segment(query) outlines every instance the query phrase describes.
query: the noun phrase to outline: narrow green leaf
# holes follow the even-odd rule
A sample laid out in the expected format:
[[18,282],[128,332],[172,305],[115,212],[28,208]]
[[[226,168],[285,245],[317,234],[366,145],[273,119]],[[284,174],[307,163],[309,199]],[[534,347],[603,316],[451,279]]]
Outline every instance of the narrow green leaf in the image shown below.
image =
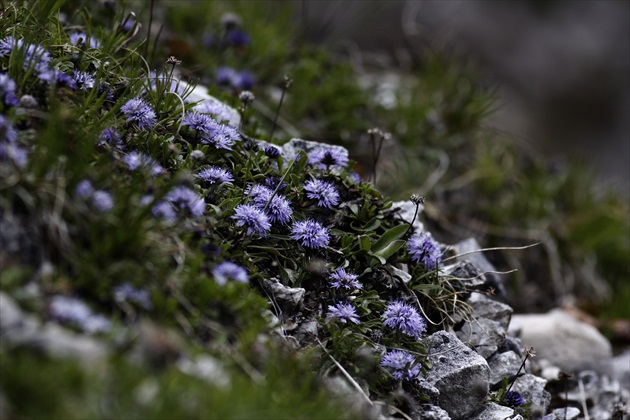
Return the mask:
[[387,246],[379,251],[373,254],[384,258],[387,259],[391,256],[397,251],[405,244],[405,240],[395,240],[387,245]]
[[360,249],[364,251],[369,251],[371,246],[371,242],[368,236],[366,235],[359,235],[358,237],[359,241]]
[[407,224],[403,224],[390,229],[383,234],[372,246],[371,251],[373,254],[377,254],[385,248],[394,241],[400,239],[407,232],[409,225]]

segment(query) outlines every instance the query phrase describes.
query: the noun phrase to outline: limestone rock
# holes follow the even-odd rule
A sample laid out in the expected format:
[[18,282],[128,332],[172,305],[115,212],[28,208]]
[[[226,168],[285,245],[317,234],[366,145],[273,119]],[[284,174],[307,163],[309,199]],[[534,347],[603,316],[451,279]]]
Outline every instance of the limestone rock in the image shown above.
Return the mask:
[[430,405],[426,404],[421,406],[421,411],[417,414],[419,415],[418,420],[450,420],[451,418],[448,413],[443,409],[438,406],[434,405]]
[[567,407],[565,408],[560,408],[553,410],[549,415],[545,416],[545,420],[575,420],[579,417],[580,413],[579,409],[575,407]]
[[453,419],[460,419],[467,418],[480,408],[488,392],[489,367],[485,359],[470,349],[452,333],[440,331],[429,336],[423,340],[427,347],[430,361],[432,368],[427,374],[426,380],[439,390],[438,404],[442,409],[446,410]]
[[[397,214],[407,223],[411,223],[414,218],[414,215],[416,211],[416,204],[415,204],[408,200],[403,201],[392,202],[392,209],[400,208],[399,209]],[[419,216],[416,216],[413,226],[417,231],[424,231],[423,223],[419,220]],[[424,207],[421,203],[418,208],[418,215],[423,211]]]
[[488,363],[490,370],[490,386],[500,384],[504,378],[510,378],[516,374],[522,362],[522,358],[513,351],[506,351],[508,352],[498,353],[488,359]]
[[560,309],[555,309],[545,314],[514,315],[509,330],[512,334],[520,332],[520,338],[527,347],[534,346],[538,357],[547,359],[564,371],[571,372],[593,369],[600,371],[604,371],[612,356],[611,344],[593,327],[577,320]]
[[301,305],[306,291],[304,288],[293,288],[286,286],[278,281],[277,279],[270,279],[272,280],[265,279],[263,283],[266,290],[271,296],[273,302],[277,303],[281,310],[286,311],[292,311]]
[[530,410],[533,418],[537,418],[538,415],[542,416],[546,411],[551,399],[551,395],[545,389],[547,381],[541,378],[531,374],[526,374],[518,377],[514,382],[512,390],[520,393],[527,402],[531,403],[531,408]]
[[467,261],[471,263],[479,270],[479,274],[483,274],[485,287],[491,287],[499,297],[503,298],[506,296],[506,292],[502,282],[498,275],[493,272],[497,269],[486,259],[482,252],[473,252],[482,248],[475,238],[469,238],[452,245],[455,254],[471,253],[458,258],[459,261]]
[[503,406],[492,402],[483,405],[483,407],[473,416],[469,418],[472,420],[502,420],[506,419],[517,420],[521,420],[524,418],[515,412],[512,408]]

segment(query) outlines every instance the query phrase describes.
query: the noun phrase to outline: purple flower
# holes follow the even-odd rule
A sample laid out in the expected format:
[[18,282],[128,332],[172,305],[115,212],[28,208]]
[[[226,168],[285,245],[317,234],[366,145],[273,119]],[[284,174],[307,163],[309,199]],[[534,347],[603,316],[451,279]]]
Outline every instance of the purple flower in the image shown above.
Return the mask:
[[94,189],[91,182],[88,180],[83,180],[79,182],[75,188],[75,193],[78,197],[83,198],[87,198],[93,194],[95,190]]
[[441,262],[442,254],[434,240],[425,233],[422,233],[418,236],[414,236],[407,241],[407,247],[412,260],[417,264],[422,263],[426,269],[431,270],[435,269]]
[[138,170],[142,170],[147,171],[153,176],[158,176],[164,172],[164,168],[155,161],[154,159],[147,155],[136,151],[133,151],[123,157],[123,160],[129,169],[133,171]]
[[121,111],[125,114],[128,123],[134,123],[141,129],[152,129],[155,125],[157,121],[155,112],[153,110],[146,102],[139,98],[133,98],[126,103],[121,107]]
[[92,36],[88,37],[86,33],[80,32],[70,34],[70,44],[80,47],[85,47],[89,49],[93,49],[100,48],[101,44],[97,39]]
[[32,70],[38,77],[45,76],[50,69],[51,56],[45,48],[39,45],[26,43],[21,39],[17,40],[11,36],[9,36],[0,41],[0,57],[2,57],[14,54],[15,50],[19,51],[19,57],[24,58],[23,66],[23,70],[27,71]]
[[202,169],[196,176],[197,178],[201,179],[209,184],[213,184],[230,183],[234,181],[233,175],[228,171],[222,168],[214,166],[210,166],[210,167]]
[[293,225],[290,238],[301,242],[302,246],[312,248],[314,249],[328,246],[330,240],[329,231],[328,229],[312,219],[295,222]]
[[[173,206],[170,202],[166,201],[158,201],[152,206],[151,211],[152,215],[167,221],[171,221],[177,218],[177,214]],[[142,197],[140,201],[141,205],[148,205],[152,203],[154,199],[154,197],[150,195]]]
[[218,85],[233,85],[232,81],[238,76],[238,72],[232,68],[226,66],[222,66],[217,69],[215,75],[215,79]]
[[15,129],[11,123],[4,115],[0,114],[0,142],[4,142],[13,143],[17,140],[18,135],[18,131]]
[[237,73],[236,77],[232,80],[232,87],[241,90],[251,90],[254,86],[256,81],[254,77],[250,72],[246,71],[242,71]]
[[392,350],[384,355],[380,364],[391,372],[393,377],[398,380],[406,379],[407,380],[412,380],[420,375],[420,366],[414,362],[416,362],[415,357],[406,352],[398,350]]
[[234,89],[245,90],[251,90],[255,83],[255,79],[251,73],[247,71],[243,71],[239,72],[227,66],[223,66],[218,68],[215,74],[215,81],[220,85],[229,86]]
[[272,223],[278,222],[281,224],[286,224],[291,220],[292,214],[290,203],[284,196],[277,194],[273,196],[273,190],[261,184],[256,184],[256,185],[249,187],[245,191],[253,201],[255,206],[262,210],[265,210],[267,215]]
[[240,204],[235,209],[235,214],[231,217],[236,220],[238,226],[247,226],[247,235],[251,235],[256,234],[261,237],[267,236],[271,228],[271,224],[268,216],[258,207],[252,204]]
[[96,83],[94,77],[90,74],[85,72],[77,71],[73,71],[73,77],[76,87],[82,90],[90,90],[94,87]]
[[331,183],[317,179],[313,179],[305,183],[304,189],[308,198],[310,199],[317,200],[317,206],[321,207],[330,208],[338,205],[340,200],[337,188]]
[[358,281],[357,282],[358,275],[351,273],[345,271],[347,270],[341,268],[334,271],[330,276],[331,282],[331,286],[336,289],[345,289],[347,290],[362,289],[363,285]]
[[[264,179],[264,185],[273,191],[277,188],[282,179],[280,177],[276,176],[270,176]],[[279,188],[278,189],[279,193],[285,190],[287,185],[286,183],[282,182]]]
[[16,143],[8,142],[0,142],[0,161],[11,161],[15,165],[20,168],[24,168],[28,161],[28,153],[27,149]]
[[230,280],[242,283],[248,283],[249,279],[248,274],[246,269],[232,262],[226,261],[216,265],[212,270],[212,274],[216,282],[220,285],[224,285],[229,280]]
[[310,152],[308,155],[308,162],[317,168],[322,169],[328,169],[332,167],[339,167],[343,168],[347,166],[349,161],[347,153],[344,149],[336,148],[318,147]]
[[134,302],[138,304],[146,310],[150,310],[153,306],[151,300],[150,294],[148,290],[144,289],[137,289],[132,286],[129,282],[122,283],[124,284],[119,285],[114,288],[114,297],[116,301],[121,302]]
[[509,406],[513,407],[517,407],[525,404],[526,402],[522,395],[519,393],[515,391],[509,391],[505,393],[504,397],[505,399],[505,403]]
[[277,159],[279,156],[280,158],[280,149],[274,146],[270,145],[265,148],[265,155],[272,159]]
[[53,69],[48,72],[48,75],[43,79],[49,82],[55,82],[59,86],[64,86],[74,90],[77,88],[76,82],[73,76],[68,75],[58,70]]
[[100,147],[108,146],[119,150],[123,150],[123,143],[120,135],[115,128],[107,128],[101,132],[99,136],[99,142],[96,144]]
[[178,186],[169,192],[165,197],[166,200],[173,204],[174,207],[184,211],[187,211],[195,217],[199,217],[203,216],[205,209],[205,202],[201,196],[189,188],[184,186]]
[[210,132],[212,128],[212,124],[216,124],[208,115],[193,111],[194,112],[187,112],[184,117],[182,123],[183,126],[188,126],[192,129],[198,131],[206,133]]
[[101,315],[93,314],[89,307],[82,301],[75,298],[58,295],[52,297],[48,309],[49,317],[65,324],[71,324],[76,326],[88,333],[104,332],[110,329],[111,323],[108,319]]
[[0,74],[0,99],[6,106],[11,107],[19,105],[19,101],[15,95],[16,84],[14,80],[10,78],[7,74]]
[[231,45],[235,47],[242,47],[246,46],[250,43],[250,39],[249,35],[245,32],[239,29],[232,29],[227,32],[226,37],[226,41]]
[[338,319],[340,322],[344,323],[351,322],[355,324],[359,324],[360,322],[359,316],[357,315],[356,310],[350,303],[339,303],[335,305],[329,305],[327,315],[329,317]]
[[419,339],[426,330],[426,323],[417,311],[416,309],[398,300],[397,300],[388,304],[386,310],[382,316],[384,320],[383,324],[393,329],[397,329],[401,331],[405,334],[413,337]]
[[220,124],[212,121],[208,128],[208,131],[204,133],[201,139],[201,143],[211,145],[218,149],[224,149],[231,150],[232,146],[240,137],[238,131],[234,128],[224,124]]
[[108,212],[112,210],[114,206],[113,198],[110,193],[103,190],[96,190],[91,194],[92,204],[97,210],[101,212]]

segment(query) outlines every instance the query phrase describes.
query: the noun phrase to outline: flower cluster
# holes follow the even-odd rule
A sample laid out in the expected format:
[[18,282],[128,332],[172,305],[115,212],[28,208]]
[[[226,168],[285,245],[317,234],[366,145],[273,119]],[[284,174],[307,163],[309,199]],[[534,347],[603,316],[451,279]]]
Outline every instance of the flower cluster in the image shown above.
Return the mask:
[[234,181],[233,175],[228,171],[222,168],[215,166],[210,166],[199,171],[196,177],[204,181],[209,184],[215,184],[230,183]]
[[19,101],[15,95],[16,85],[15,81],[5,74],[0,74],[0,102],[5,106],[10,107],[19,106]]
[[323,226],[318,222],[311,219],[298,221],[293,224],[290,237],[295,240],[300,242],[305,247],[314,249],[326,247],[328,246],[330,240],[329,229]]
[[306,182],[304,188],[307,197],[317,201],[317,206],[322,207],[329,208],[329,209],[338,205],[340,201],[339,193],[336,187],[329,182],[318,179],[313,179]]
[[123,162],[127,165],[128,169],[134,171],[141,170],[145,171],[149,173],[153,176],[157,176],[164,173],[164,168],[155,161],[154,159],[147,155],[136,151],[133,151],[123,157]]
[[86,33],[82,32],[76,32],[71,34],[70,35],[70,43],[75,46],[79,47],[83,47],[89,49],[95,49],[100,48],[101,44],[97,39],[92,36],[88,37]]
[[257,184],[245,190],[245,193],[249,195],[255,206],[264,211],[265,211],[271,222],[277,222],[284,225],[290,222],[293,212],[291,208],[290,203],[285,197],[279,194],[273,195],[273,190],[261,184]]
[[186,212],[187,211],[194,217],[202,217],[205,210],[205,202],[201,196],[189,188],[184,186],[178,186],[171,190],[164,198],[171,203],[174,207]]
[[217,84],[227,86],[237,90],[251,90],[255,83],[255,78],[249,71],[236,71],[235,69],[225,66],[218,68],[215,74],[215,79]]
[[138,289],[133,287],[129,282],[126,282],[120,285],[119,285],[114,288],[114,299],[119,302],[135,302],[143,308],[149,311],[153,306],[149,291],[144,289]]
[[0,41],[0,57],[3,57],[11,55],[18,51],[20,56],[24,58],[23,66],[23,70],[27,72],[32,71],[36,75],[42,79],[46,79],[49,77],[51,58],[50,53],[43,47],[39,45],[27,43],[20,39],[16,39],[12,36],[8,36]]
[[108,146],[113,149],[122,150],[124,146],[120,133],[115,129],[110,127],[102,131],[99,136],[99,141],[96,146],[103,147]]
[[167,201],[158,201],[154,203],[155,198],[150,195],[146,195],[140,200],[140,204],[146,206],[153,203],[151,208],[151,212],[154,217],[160,218],[167,221],[172,221],[177,218],[177,213],[175,209],[171,203]]
[[345,271],[347,270],[340,268],[331,273],[330,277],[331,281],[331,286],[336,289],[343,289],[348,290],[362,289],[363,285],[358,281],[358,275],[351,273]]
[[523,405],[527,403],[526,402],[522,395],[516,391],[507,391],[504,396],[505,400],[505,403],[509,406],[514,407],[518,407]]
[[12,124],[5,116],[0,114],[0,161],[9,161],[21,168],[25,167],[27,163],[28,153],[26,148],[19,144],[17,140],[18,136],[18,131],[14,128]]
[[70,324],[80,328],[84,331],[91,334],[101,332],[105,332],[109,330],[111,323],[108,319],[101,315],[93,314],[89,307],[82,301],[76,298],[59,295],[54,295],[51,300],[48,309],[48,313],[50,318],[65,324]]
[[249,277],[246,269],[234,263],[229,261],[225,261],[215,266],[212,271],[212,274],[215,280],[219,285],[223,285],[229,280],[230,280],[242,283],[248,283]]
[[235,207],[235,213],[232,217],[236,222],[237,225],[241,227],[247,227],[246,234],[251,236],[255,234],[261,237],[268,236],[271,228],[271,223],[268,216],[260,208],[253,204],[242,204]]
[[315,167],[319,169],[328,170],[332,168],[344,169],[348,164],[349,160],[346,149],[322,147],[317,147],[308,154],[308,162]]
[[355,324],[360,324],[360,319],[356,312],[356,309],[349,303],[342,303],[344,302],[333,305],[329,305],[327,315],[328,317],[338,319],[340,322],[345,323],[351,322]]
[[426,323],[415,308],[401,301],[397,300],[388,304],[386,310],[382,316],[384,325],[396,330],[400,330],[404,334],[411,336],[418,340],[426,330]]
[[392,350],[384,355],[380,364],[391,372],[393,377],[398,380],[412,380],[421,375],[420,366],[416,364],[416,360],[414,356],[404,351],[398,350]]
[[142,130],[150,130],[155,126],[157,122],[155,113],[151,106],[149,105],[143,100],[139,98],[133,98],[124,104],[120,109],[126,117],[127,122],[135,124]]
[[411,257],[412,261],[418,264],[422,263],[426,269],[433,270],[441,263],[442,253],[439,249],[435,241],[424,232],[419,235],[411,238],[407,241],[407,248]]
[[218,123],[209,116],[205,114],[193,111],[186,114],[182,122],[182,126],[187,126],[194,130],[200,138],[200,143],[211,145],[218,149],[224,149],[231,150],[234,142],[240,139],[240,135],[236,129],[228,125]]
[[87,200],[89,199],[96,210],[103,212],[108,212],[112,210],[114,206],[113,197],[107,191],[94,189],[94,188],[89,180],[81,180],[75,188],[75,194],[79,197]]

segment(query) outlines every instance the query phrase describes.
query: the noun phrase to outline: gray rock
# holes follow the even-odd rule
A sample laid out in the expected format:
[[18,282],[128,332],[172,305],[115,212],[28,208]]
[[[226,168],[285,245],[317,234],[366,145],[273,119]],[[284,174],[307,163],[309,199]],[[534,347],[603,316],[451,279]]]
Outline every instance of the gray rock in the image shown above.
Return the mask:
[[301,305],[306,291],[304,288],[292,288],[281,283],[276,279],[264,279],[263,283],[266,290],[270,295],[271,301],[276,303],[282,311],[292,311]]
[[474,293],[468,298],[467,302],[472,309],[471,320],[464,322],[457,334],[458,338],[475,349],[481,355],[487,359],[497,352],[501,348],[505,346],[506,335],[506,331],[510,322],[512,311],[511,307],[479,293]]
[[472,420],[502,420],[506,419],[517,420],[522,420],[523,418],[521,415],[516,413],[512,408],[504,406],[491,402],[490,403],[484,404],[482,408],[469,419]]
[[544,415],[551,400],[551,395],[544,389],[548,381],[531,374],[526,374],[517,378],[514,383],[512,390],[520,393],[527,402],[531,403],[530,411],[533,418]]
[[87,368],[92,368],[102,363],[108,354],[107,347],[101,342],[93,338],[74,333],[54,323],[48,323],[42,324],[37,318],[22,311],[12,298],[5,293],[0,292],[0,337],[2,345],[18,346],[22,345],[41,350],[52,357],[68,358],[75,359]]
[[458,339],[455,334],[443,331],[439,331],[424,339],[423,343],[427,346],[429,360],[433,367],[427,374],[426,380],[439,390],[438,404],[442,409],[446,410],[453,419],[467,418],[480,408],[488,392],[489,367],[485,359],[473,351]]
[[522,362],[522,358],[513,351],[506,351],[508,352],[498,353],[488,359],[488,363],[490,370],[490,385],[496,385],[502,382],[503,378],[509,378],[515,376]]
[[483,357],[487,359],[497,352],[498,348],[502,345],[505,339],[505,331],[500,324],[494,321],[483,318],[470,321],[464,323],[460,330],[456,332],[457,336],[460,340],[473,348]]
[[574,420],[578,418],[581,413],[579,409],[575,407],[567,407],[565,408],[559,408],[554,410],[549,414],[545,416],[545,420]]
[[[207,93],[207,88],[201,85],[197,85],[186,98],[186,102],[197,102],[193,109],[199,112],[205,113],[210,112],[214,113],[216,110],[220,110],[220,114],[228,121],[228,124],[234,127],[238,127],[241,119],[239,112],[235,109],[229,106]],[[180,81],[183,87],[188,85],[184,82]]]
[[422,405],[418,414],[419,415],[418,420],[450,420],[451,418],[448,412],[438,406],[434,405],[430,405]]
[[504,330],[507,330],[513,313],[513,309],[509,305],[502,303],[490,298],[483,294],[473,293],[467,301],[468,304],[473,308],[475,318],[485,318],[499,323]]
[[535,348],[538,357],[547,359],[555,365],[568,372],[575,372],[590,369],[594,369],[600,372],[606,371],[612,355],[611,345],[602,334],[593,327],[585,323],[579,321],[560,309],[555,309],[545,314],[514,315],[508,332],[514,333],[520,331],[520,338],[526,346]]
[[619,381],[622,387],[626,389],[630,389],[630,349],[627,349],[626,351],[613,358],[611,364],[610,373],[609,371],[611,377]]

